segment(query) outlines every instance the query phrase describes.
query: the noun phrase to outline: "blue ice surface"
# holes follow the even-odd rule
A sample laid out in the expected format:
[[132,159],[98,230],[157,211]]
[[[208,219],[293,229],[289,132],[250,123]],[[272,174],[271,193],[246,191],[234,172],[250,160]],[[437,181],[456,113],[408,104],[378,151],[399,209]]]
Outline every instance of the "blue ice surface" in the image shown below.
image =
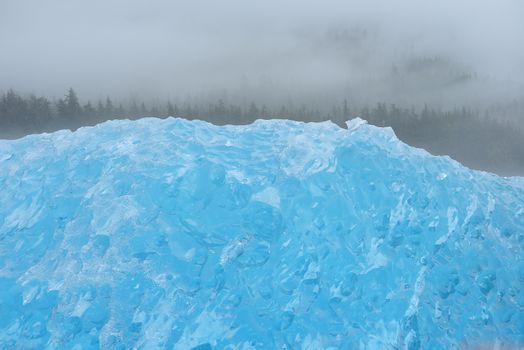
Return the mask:
[[356,118],[348,123],[347,131],[331,123],[304,123],[280,120],[258,121],[248,126],[216,126],[200,121],[149,118],[136,121],[112,121],[73,132],[63,131],[0,142],[0,348],[43,349],[395,349],[448,349],[487,344],[515,346],[524,344],[524,179],[504,178],[466,168],[447,157],[436,157],[401,143],[390,129],[373,127]]

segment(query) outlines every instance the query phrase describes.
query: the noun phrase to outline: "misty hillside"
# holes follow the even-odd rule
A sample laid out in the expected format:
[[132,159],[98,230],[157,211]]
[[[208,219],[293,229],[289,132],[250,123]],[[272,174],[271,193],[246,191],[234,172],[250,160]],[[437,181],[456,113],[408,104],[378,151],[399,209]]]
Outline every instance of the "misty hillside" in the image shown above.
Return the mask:
[[[521,44],[524,23],[518,15],[524,11],[521,1],[511,0],[480,5],[472,0],[459,3],[446,0],[424,5],[412,0],[399,1],[393,6],[383,0],[373,0],[365,3],[330,1],[326,3],[293,2],[284,6],[275,0],[255,5],[233,0],[200,7],[192,3],[147,2],[140,0],[131,6],[104,3],[65,5],[60,0],[53,0],[43,5],[32,0],[0,3],[0,42],[2,46],[0,84],[0,137],[15,138],[31,133],[92,125],[112,119],[175,115],[190,119],[202,119],[217,124],[246,124],[260,118],[276,118],[306,121],[333,120],[339,124],[358,115],[379,126],[391,126],[403,141],[437,154],[446,154],[471,167],[506,175],[524,175],[524,79],[524,50]],[[79,97],[63,93],[72,85]]]

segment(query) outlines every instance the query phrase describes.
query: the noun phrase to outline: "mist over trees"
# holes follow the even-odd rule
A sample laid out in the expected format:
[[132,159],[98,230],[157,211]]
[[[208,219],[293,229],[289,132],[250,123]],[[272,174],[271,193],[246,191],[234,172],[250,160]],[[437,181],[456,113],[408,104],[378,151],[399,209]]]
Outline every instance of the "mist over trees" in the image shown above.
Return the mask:
[[[427,103],[436,106],[440,101],[445,106],[461,105],[466,99],[474,104],[522,95],[524,76],[522,35],[524,28],[522,17],[524,2],[517,0],[503,0],[491,2],[441,0],[429,2],[403,0],[392,3],[386,0],[352,1],[331,0],[316,2],[269,0],[259,3],[236,0],[197,2],[142,0],[125,3],[96,0],[85,2],[19,0],[0,2],[0,40],[2,44],[1,67],[17,67],[1,71],[0,89],[14,88],[50,96],[59,96],[67,86],[72,86],[95,103],[100,94],[120,98],[135,92],[143,98],[212,94],[224,88],[233,96],[280,105],[280,97],[290,95],[295,101],[332,95],[340,101],[348,96],[359,105],[379,101],[409,106]],[[221,96],[212,96],[215,101]]]
[[284,104],[274,105],[251,101],[240,104],[221,99],[214,101],[193,101],[189,98],[184,102],[164,101],[146,102],[135,98],[129,101],[117,101],[108,96],[96,101],[82,101],[71,87],[62,98],[51,100],[42,96],[22,95],[10,89],[0,96],[0,138],[15,138],[34,133],[49,132],[64,128],[74,130],[80,127],[92,125],[111,119],[135,119],[147,116],[164,117],[169,116],[205,120],[215,124],[246,124],[258,119],[281,118],[310,122],[330,120],[343,127],[345,121],[358,116],[377,126],[391,126],[401,140],[409,144],[426,149],[434,154],[447,155],[471,167],[495,172],[504,175],[524,175],[524,154],[523,149],[524,127],[517,121],[524,116],[524,99],[514,100],[510,103],[493,105],[487,108],[475,109],[468,107],[456,107],[449,109],[427,105],[422,107],[404,106],[382,102],[366,105],[352,104],[349,97],[331,105],[320,105],[289,102]]
[[0,137],[16,138],[31,133],[93,125],[108,119],[169,115],[207,120],[217,124],[248,123],[258,118],[284,118],[308,121],[331,120],[342,126],[345,120],[359,116],[376,125],[391,126],[402,140],[437,154],[447,154],[467,165],[504,174],[524,174],[524,136],[524,48],[522,42],[524,1],[516,0],[490,2],[441,0],[432,2],[375,0],[365,1],[277,1],[251,2],[232,0],[200,2],[136,1],[123,3],[94,0],[87,2],[19,0],[0,2],[0,40],[2,44],[0,84]]

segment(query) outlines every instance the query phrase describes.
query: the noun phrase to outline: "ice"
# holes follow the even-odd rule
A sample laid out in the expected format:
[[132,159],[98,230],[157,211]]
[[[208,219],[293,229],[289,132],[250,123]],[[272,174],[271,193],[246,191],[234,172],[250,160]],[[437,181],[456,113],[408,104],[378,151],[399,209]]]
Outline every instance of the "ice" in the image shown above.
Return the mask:
[[200,121],[148,118],[137,121],[114,121],[79,130],[29,136],[13,141],[0,141],[0,348],[103,349],[164,348],[173,349],[447,349],[491,345],[503,348],[524,345],[524,180],[469,170],[447,157],[435,157],[399,142],[391,129],[376,128],[357,118],[345,130],[329,122],[258,121],[246,126],[216,126]]

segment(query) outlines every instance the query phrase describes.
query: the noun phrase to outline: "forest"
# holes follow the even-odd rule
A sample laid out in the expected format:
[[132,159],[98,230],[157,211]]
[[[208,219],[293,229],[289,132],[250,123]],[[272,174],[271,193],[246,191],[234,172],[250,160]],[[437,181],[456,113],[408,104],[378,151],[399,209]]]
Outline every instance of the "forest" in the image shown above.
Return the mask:
[[398,137],[408,144],[425,149],[433,154],[449,156],[472,168],[489,171],[508,176],[524,174],[524,153],[520,147],[524,138],[524,130],[517,119],[524,116],[524,100],[517,100],[505,105],[499,104],[481,110],[468,107],[445,109],[425,105],[421,108],[378,102],[373,105],[356,106],[348,103],[349,98],[329,107],[317,108],[304,104],[291,103],[274,106],[250,102],[245,104],[227,103],[221,99],[211,103],[195,102],[174,103],[169,101],[152,103],[137,100],[118,102],[109,97],[94,102],[88,101],[83,104],[74,89],[70,88],[63,98],[51,100],[44,96],[24,95],[10,89],[0,96],[0,138],[12,139],[35,133],[48,132],[64,129],[74,130],[83,126],[91,126],[112,119],[136,119],[148,116],[162,117],[173,116],[189,119],[202,119],[218,125],[229,124],[248,124],[257,119],[283,118],[309,122],[330,120],[342,127],[345,121],[358,116],[372,124],[383,127],[392,127]]

